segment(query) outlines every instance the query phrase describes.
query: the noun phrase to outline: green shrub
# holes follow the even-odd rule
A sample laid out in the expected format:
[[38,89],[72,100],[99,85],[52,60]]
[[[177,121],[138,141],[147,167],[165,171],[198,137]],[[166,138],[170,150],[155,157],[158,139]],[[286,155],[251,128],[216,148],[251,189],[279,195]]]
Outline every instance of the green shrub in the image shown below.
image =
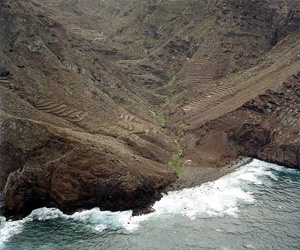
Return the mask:
[[171,159],[168,164],[170,168],[176,171],[178,175],[179,174],[183,172],[183,171],[180,165],[182,159],[179,153],[176,154],[175,153]]
[[159,107],[155,107],[153,112],[152,113],[155,117],[160,125],[163,127],[165,126],[166,122],[166,120],[162,115]]
[[144,128],[140,127],[134,127],[134,133],[137,134],[144,134],[145,132]]

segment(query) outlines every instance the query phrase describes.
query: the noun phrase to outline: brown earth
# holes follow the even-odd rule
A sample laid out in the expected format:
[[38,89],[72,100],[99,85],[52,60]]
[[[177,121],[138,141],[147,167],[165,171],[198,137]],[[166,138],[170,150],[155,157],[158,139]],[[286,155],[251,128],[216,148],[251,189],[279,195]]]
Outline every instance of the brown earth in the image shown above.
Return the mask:
[[300,90],[300,72],[290,78],[275,90],[268,90],[254,99],[247,102],[241,107],[237,109],[211,121],[208,121],[194,129],[187,130],[181,140],[185,143],[184,153],[185,152],[184,158],[203,166],[214,166],[219,167],[223,166],[239,156],[248,156],[283,165],[294,168],[299,168],[300,152],[300,112],[299,114],[300,106],[299,98]]
[[0,127],[0,190],[4,204],[2,211],[5,216],[15,218],[26,216],[34,209],[42,206],[57,207],[67,213],[96,206],[114,211],[125,209],[143,209],[160,196],[160,191],[196,185],[232,171],[222,167],[241,156],[251,156],[290,167],[300,168],[299,94],[300,76],[300,5],[294,0],[239,1],[227,0],[163,0],[113,0],[109,1],[37,0],[14,1],[0,0],[0,94],[1,98]]

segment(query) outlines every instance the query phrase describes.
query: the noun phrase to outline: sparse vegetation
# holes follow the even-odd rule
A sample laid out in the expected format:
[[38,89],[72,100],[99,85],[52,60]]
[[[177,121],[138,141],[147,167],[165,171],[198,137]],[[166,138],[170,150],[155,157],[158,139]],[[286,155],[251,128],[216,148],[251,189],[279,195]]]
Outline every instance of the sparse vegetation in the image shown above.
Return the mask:
[[145,132],[144,128],[140,127],[134,127],[134,133],[137,134],[144,134]]
[[175,83],[176,79],[176,76],[173,76],[171,80],[170,79],[169,84],[171,84]]
[[183,135],[184,134],[184,130],[186,126],[185,123],[181,123],[177,128],[177,134],[179,137]]
[[175,77],[177,76],[173,76],[169,82],[168,81],[167,85],[174,85],[172,84],[180,85],[181,83],[181,81],[177,81],[179,80]]
[[180,153],[176,153],[176,155],[175,153],[171,159],[168,164],[170,168],[177,172],[177,174],[179,174],[183,172],[183,171],[180,165],[182,158]]
[[165,126],[166,122],[166,120],[161,113],[161,111],[159,107],[155,107],[153,112],[152,110],[151,112],[153,115],[157,120],[159,124],[163,127]]
[[167,101],[171,99],[171,96],[169,95],[162,95],[160,96],[166,100],[164,101]]
[[174,154],[170,160],[168,164],[169,167],[177,172],[177,174],[179,174],[183,172],[183,169],[181,167],[182,154],[183,152],[177,136],[173,136],[175,135],[168,137],[175,142],[177,146],[177,153]]
[[[2,113],[0,123],[4,136],[0,137],[1,149],[0,192],[7,189],[3,205],[8,218],[17,218],[28,213],[30,209],[54,204],[64,212],[99,205],[99,200],[92,197],[101,197],[101,207],[116,210],[128,209],[129,206],[141,208],[154,201],[157,192],[168,186],[172,189],[202,181],[211,176],[222,174],[219,169],[238,155],[253,156],[290,167],[299,168],[300,135],[299,130],[300,122],[298,86],[300,81],[300,46],[298,1],[292,0],[239,1],[229,0],[224,1],[110,0],[101,1],[95,0],[81,1],[45,0],[32,3],[25,1],[0,1],[0,13],[1,51],[0,76]],[[52,174],[66,177],[50,184]],[[183,177],[173,187],[175,171]],[[191,168],[207,168],[198,175]],[[20,174],[9,179],[10,173],[21,170]],[[55,197],[48,192],[55,188]]]

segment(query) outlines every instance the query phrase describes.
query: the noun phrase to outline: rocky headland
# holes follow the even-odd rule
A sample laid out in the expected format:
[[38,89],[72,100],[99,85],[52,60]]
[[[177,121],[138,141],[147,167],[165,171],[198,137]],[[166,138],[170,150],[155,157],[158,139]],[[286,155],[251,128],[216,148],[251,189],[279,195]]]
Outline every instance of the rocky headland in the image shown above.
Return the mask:
[[162,191],[196,185],[232,171],[228,166],[241,156],[253,157],[293,168],[300,168],[300,6],[294,0],[239,1],[226,0],[214,1],[172,0],[160,1],[116,0],[106,1],[0,0],[0,190],[3,201],[2,214],[8,218],[17,219],[28,215],[33,209],[45,206],[58,208],[67,214],[94,207],[113,211],[131,209],[142,211],[159,198]]

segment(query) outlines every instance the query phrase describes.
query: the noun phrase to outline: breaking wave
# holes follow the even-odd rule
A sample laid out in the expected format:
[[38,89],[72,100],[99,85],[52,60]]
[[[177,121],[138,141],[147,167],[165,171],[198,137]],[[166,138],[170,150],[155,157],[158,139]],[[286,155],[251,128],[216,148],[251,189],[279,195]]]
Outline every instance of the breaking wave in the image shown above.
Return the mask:
[[197,187],[184,189],[180,191],[172,191],[167,194],[164,194],[161,200],[156,202],[153,206],[155,212],[150,214],[132,217],[132,210],[118,212],[102,211],[98,208],[75,213],[72,215],[66,215],[59,210],[54,208],[42,208],[34,210],[31,214],[22,220],[16,221],[7,221],[2,217],[0,217],[0,249],[13,236],[21,232],[25,224],[30,221],[37,220],[50,220],[61,219],[79,221],[96,231],[101,232],[108,229],[113,230],[122,228],[130,232],[137,230],[141,223],[151,220],[155,220],[162,217],[178,216],[185,216],[194,219],[198,217],[207,217],[238,216],[239,208],[247,204],[255,203],[255,199],[250,186],[257,185],[272,185],[272,181],[277,180],[277,177],[271,172],[278,171],[293,171],[277,165],[257,160],[253,160],[252,162],[239,168],[234,172],[219,179],[202,185]]

